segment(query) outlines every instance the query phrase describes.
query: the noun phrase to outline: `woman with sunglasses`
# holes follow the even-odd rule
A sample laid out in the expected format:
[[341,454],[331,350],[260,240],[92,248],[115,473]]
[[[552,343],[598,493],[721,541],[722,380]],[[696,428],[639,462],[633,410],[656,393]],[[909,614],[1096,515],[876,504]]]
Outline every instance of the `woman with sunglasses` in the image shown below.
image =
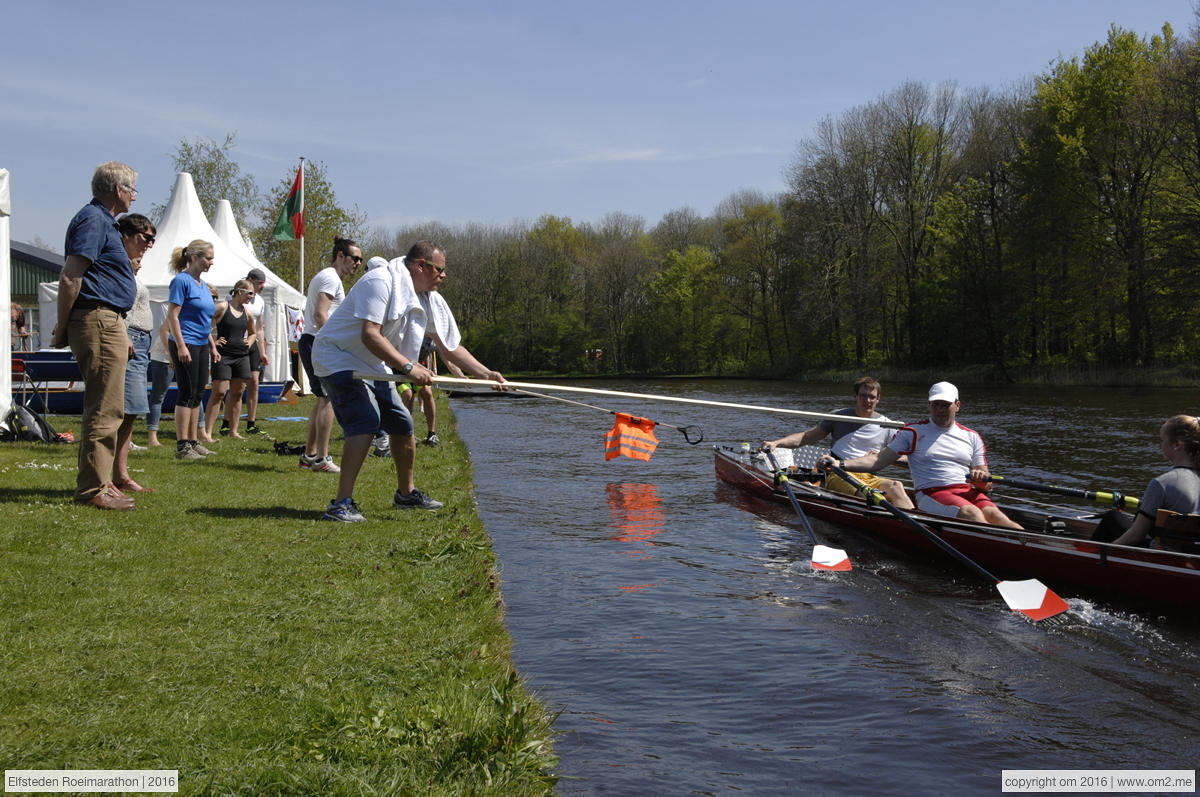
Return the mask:
[[130,259],[136,282],[136,296],[134,304],[126,318],[129,354],[124,383],[124,415],[118,431],[113,471],[113,485],[123,492],[154,492],[152,488],[143,487],[129,475],[128,460],[134,424],[139,416],[148,414],[149,409],[146,383],[153,324],[148,288],[137,278],[143,256],[154,244],[156,233],[155,225],[143,214],[126,214],[116,222],[126,251]]

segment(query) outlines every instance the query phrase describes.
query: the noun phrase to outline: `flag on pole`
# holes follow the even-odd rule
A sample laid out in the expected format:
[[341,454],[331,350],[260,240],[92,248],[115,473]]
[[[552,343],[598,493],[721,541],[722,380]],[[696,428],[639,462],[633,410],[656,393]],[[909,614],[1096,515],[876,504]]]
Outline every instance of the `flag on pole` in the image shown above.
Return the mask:
[[625,413],[614,413],[616,420],[613,427],[605,437],[605,459],[610,460],[622,455],[648,462],[659,441],[652,432],[657,423],[649,419],[637,418]]
[[303,176],[303,165],[298,170],[295,180],[281,211],[280,216],[274,229],[274,239],[279,241],[303,239],[304,233]]

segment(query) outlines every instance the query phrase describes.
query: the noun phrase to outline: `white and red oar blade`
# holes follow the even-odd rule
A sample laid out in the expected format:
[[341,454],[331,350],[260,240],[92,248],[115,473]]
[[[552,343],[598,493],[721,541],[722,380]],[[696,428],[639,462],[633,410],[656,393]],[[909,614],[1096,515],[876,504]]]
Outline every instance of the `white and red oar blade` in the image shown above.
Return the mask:
[[845,551],[828,547],[823,545],[816,545],[813,550],[813,557],[812,564],[813,568],[818,570],[847,571],[852,570],[852,566]]
[[1013,611],[1021,612],[1035,622],[1047,619],[1068,611],[1069,607],[1065,601],[1039,581],[1033,579],[1024,581],[999,581],[997,587],[1003,597]]

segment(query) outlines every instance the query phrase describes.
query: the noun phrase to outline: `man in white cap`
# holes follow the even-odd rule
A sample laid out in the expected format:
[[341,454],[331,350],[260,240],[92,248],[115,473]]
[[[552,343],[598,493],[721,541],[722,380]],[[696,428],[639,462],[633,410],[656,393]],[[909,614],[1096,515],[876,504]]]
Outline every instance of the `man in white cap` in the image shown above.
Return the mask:
[[930,418],[901,428],[882,451],[847,460],[840,460],[831,456],[822,459],[851,472],[859,471],[874,472],[906,455],[917,495],[917,508],[927,514],[1017,528],[1022,528],[1005,515],[978,485],[986,485],[989,473],[984,444],[979,434],[955,421],[961,405],[956,387],[948,382],[939,382],[930,389],[928,399]]
[[305,308],[305,329],[298,343],[299,355],[308,379],[310,388],[316,398],[308,423],[305,451],[299,459],[299,467],[314,472],[338,473],[341,469],[333,463],[329,451],[329,444],[334,418],[333,408],[313,368],[312,349],[316,335],[345,297],[343,280],[353,274],[363,259],[360,248],[355,241],[337,236],[334,243],[329,266],[319,271],[310,281]]
[[347,294],[345,300],[318,333],[312,352],[314,366],[345,435],[337,495],[323,514],[326,521],[357,522],[365,519],[353,498],[355,482],[369,452],[373,435],[381,428],[391,435],[391,450],[397,473],[397,489],[393,497],[394,508],[434,510],[444,505],[418,490],[414,483],[416,445],[411,414],[402,403],[392,381],[358,378],[358,373],[386,374],[389,367],[418,385],[431,385],[434,375],[416,361],[425,335],[434,339],[446,360],[481,378],[503,384],[505,377],[481,364],[460,342],[457,325],[445,302],[433,290],[445,276],[446,261],[444,248],[430,241],[418,241],[404,257],[390,262],[386,268],[369,269]]

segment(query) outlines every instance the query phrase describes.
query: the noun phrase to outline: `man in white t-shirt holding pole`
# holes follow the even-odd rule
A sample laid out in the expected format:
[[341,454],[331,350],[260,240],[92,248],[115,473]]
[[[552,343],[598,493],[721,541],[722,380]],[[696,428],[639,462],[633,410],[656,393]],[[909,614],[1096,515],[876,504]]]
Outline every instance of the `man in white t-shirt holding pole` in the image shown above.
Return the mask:
[[474,376],[503,384],[504,376],[483,366],[461,343],[453,316],[436,292],[431,293],[446,270],[445,249],[431,241],[419,241],[402,257],[364,274],[347,294],[343,302],[318,333],[312,349],[313,364],[345,435],[337,495],[327,508],[323,520],[354,522],[365,519],[352,497],[356,479],[368,455],[374,435],[381,428],[391,436],[391,453],[396,466],[398,484],[392,503],[396,509],[436,509],[444,505],[417,489],[413,480],[416,448],[412,416],[400,399],[393,381],[359,379],[354,373],[386,374],[389,367],[415,385],[432,385],[433,373],[416,362],[426,334],[436,342],[444,358]]
[[353,274],[363,260],[360,247],[354,241],[338,236],[333,246],[330,266],[319,271],[310,282],[305,309],[305,329],[298,343],[299,355],[316,401],[309,417],[305,450],[299,461],[299,467],[316,472],[338,473],[341,469],[333,463],[329,451],[329,444],[334,418],[333,408],[313,368],[312,349],[317,334],[345,298],[343,280]]

